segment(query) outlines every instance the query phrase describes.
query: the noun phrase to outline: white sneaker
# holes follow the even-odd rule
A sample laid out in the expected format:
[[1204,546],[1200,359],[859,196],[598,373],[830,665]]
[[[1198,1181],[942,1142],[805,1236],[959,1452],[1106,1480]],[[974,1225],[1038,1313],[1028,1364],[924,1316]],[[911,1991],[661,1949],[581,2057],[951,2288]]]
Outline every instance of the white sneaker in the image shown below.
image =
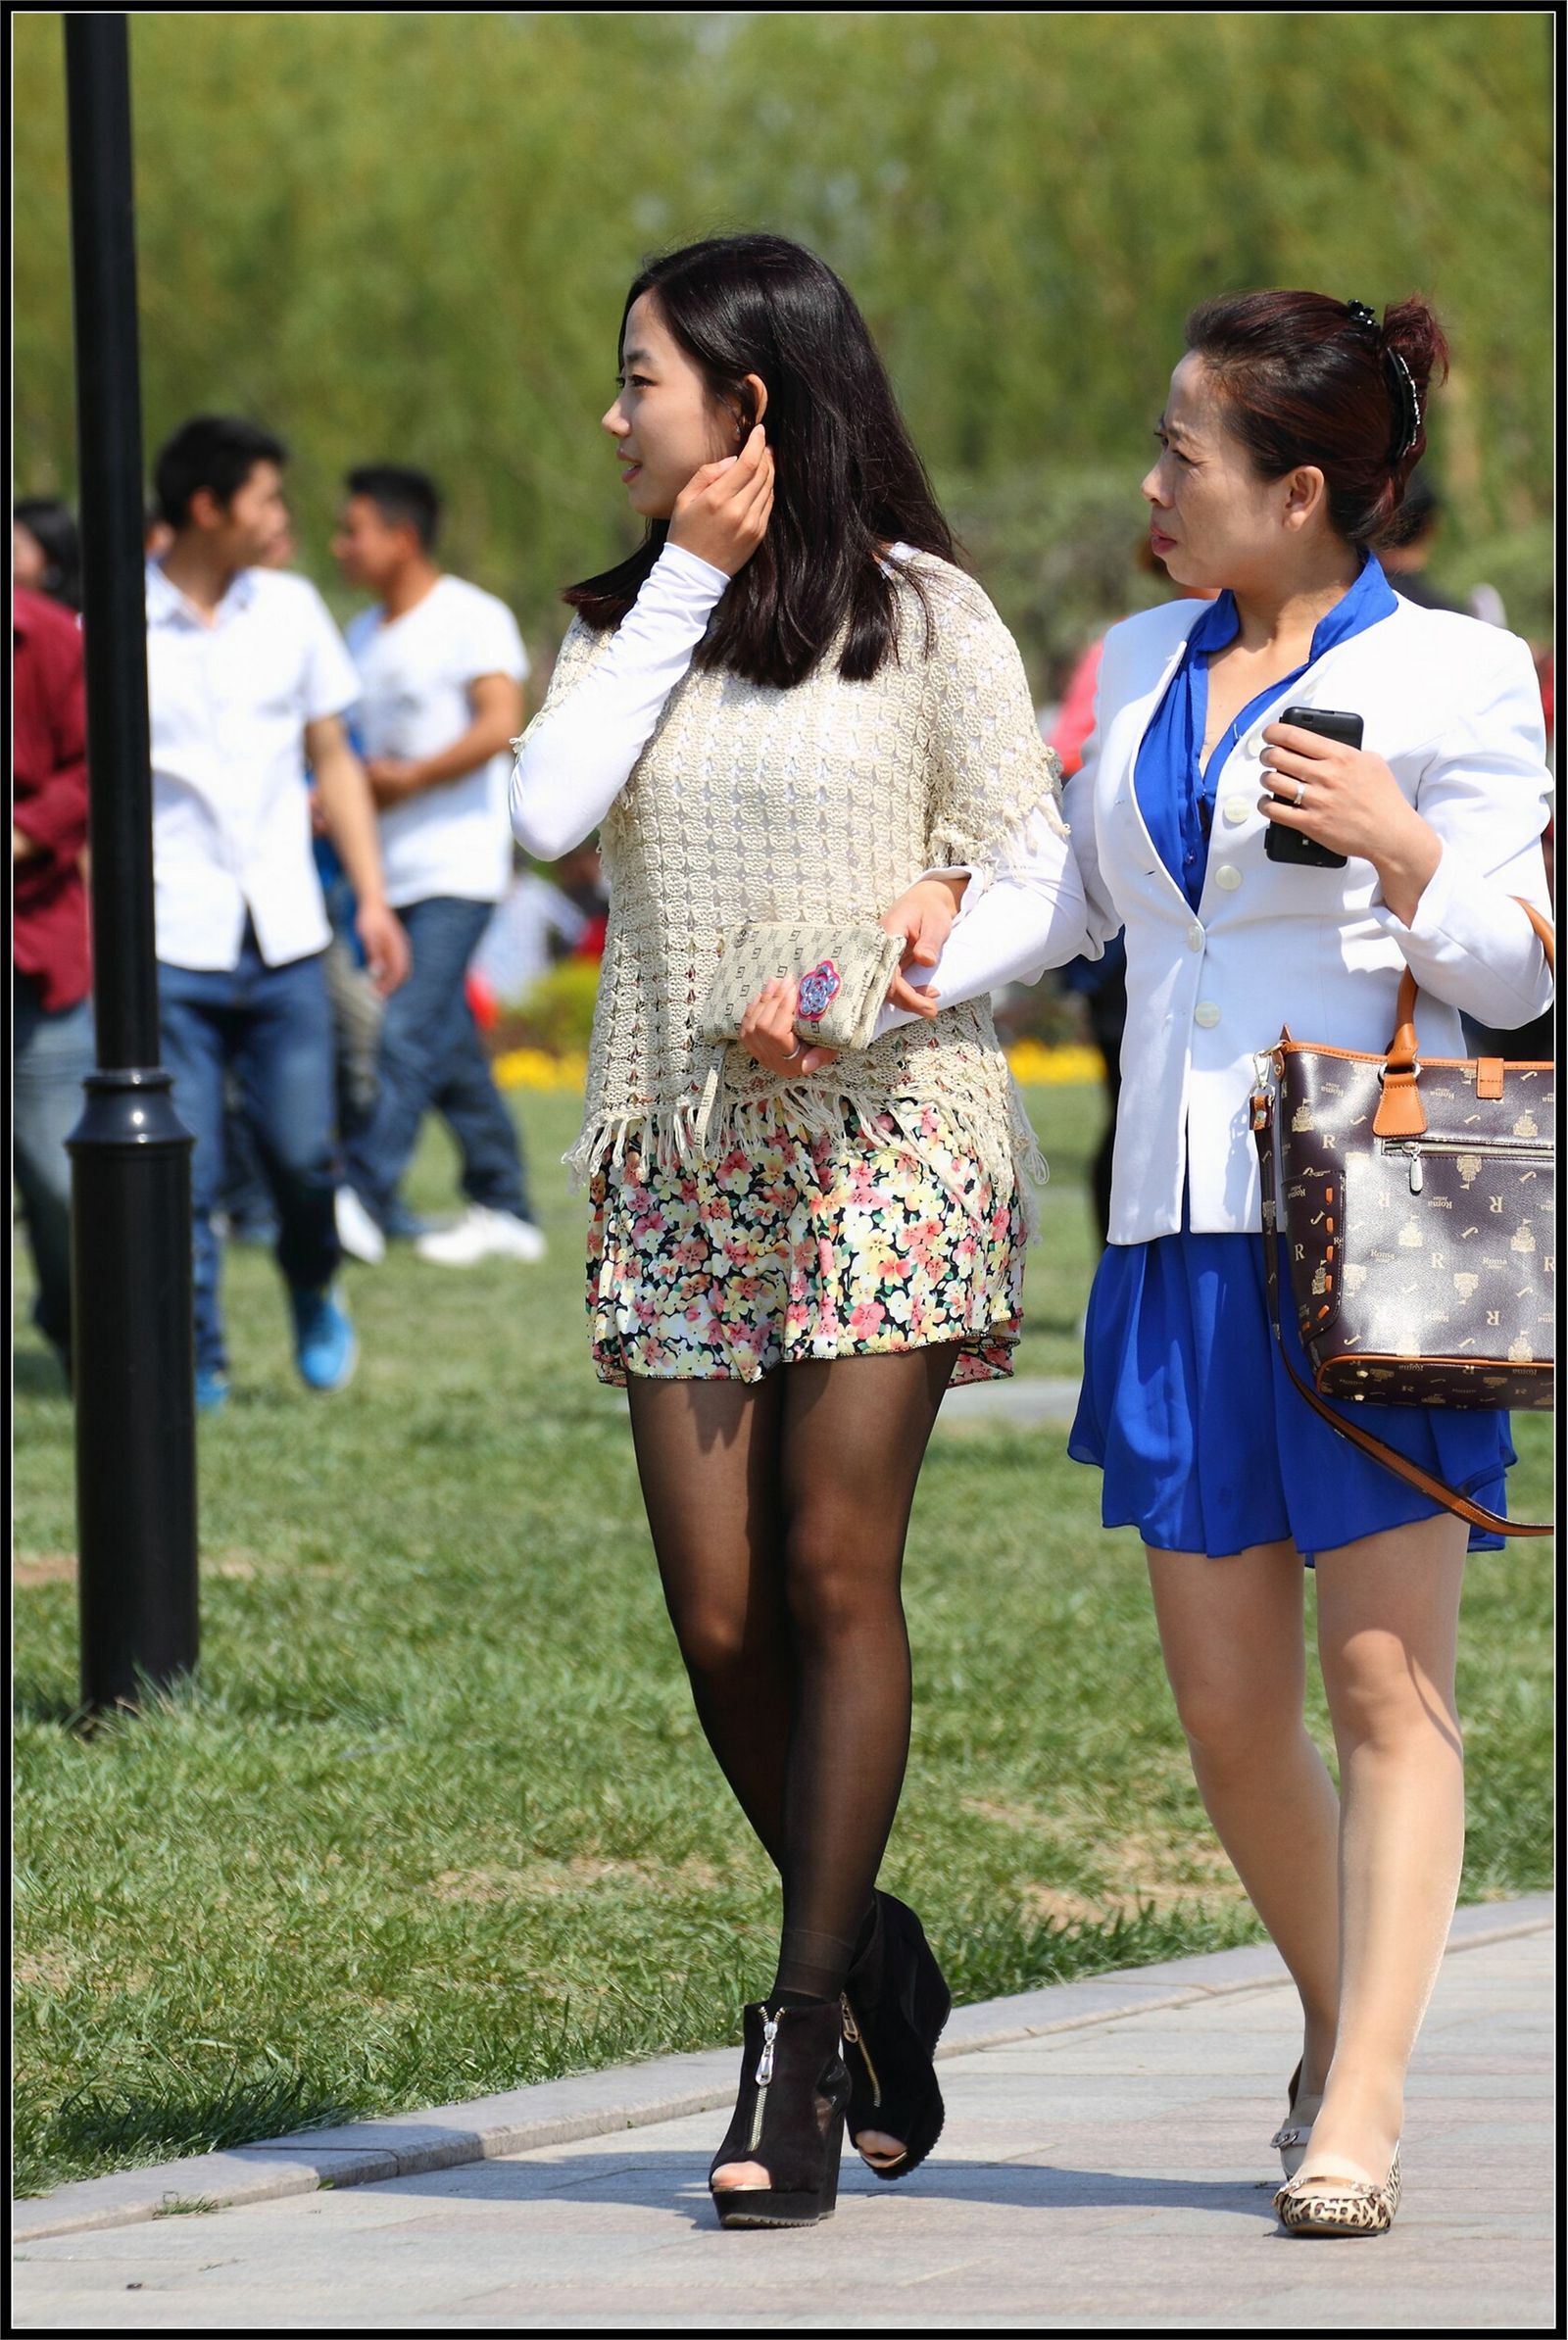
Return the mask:
[[337,1235],[343,1249],[354,1258],[366,1264],[378,1265],[384,1260],[386,1248],[385,1237],[351,1187],[343,1186],[335,1190],[334,1210]]
[[455,1226],[418,1239],[414,1247],[417,1257],[439,1264],[461,1266],[474,1264],[488,1257],[508,1257],[532,1263],[546,1256],[547,1241],[535,1225],[509,1212],[470,1203],[463,1218]]

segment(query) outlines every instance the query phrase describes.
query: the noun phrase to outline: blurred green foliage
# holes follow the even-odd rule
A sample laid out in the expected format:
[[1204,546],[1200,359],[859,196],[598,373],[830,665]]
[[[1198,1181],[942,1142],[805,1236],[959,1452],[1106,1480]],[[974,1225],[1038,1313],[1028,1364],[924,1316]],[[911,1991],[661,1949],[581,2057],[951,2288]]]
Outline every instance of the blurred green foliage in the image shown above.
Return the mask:
[[538,977],[519,1000],[505,1004],[489,1042],[493,1053],[515,1048],[536,1048],[554,1055],[586,1054],[589,1046],[600,973],[599,959],[573,956],[562,960]]
[[[611,395],[623,288],[647,252],[717,230],[763,225],[804,238],[842,271],[865,309],[939,488],[1046,691],[1054,665],[1102,619],[1150,594],[1131,568],[1149,437],[1191,303],[1214,291],[1272,280],[1384,303],[1418,288],[1435,301],[1456,349],[1455,382],[1437,404],[1432,463],[1452,504],[1437,572],[1452,586],[1496,580],[1522,631],[1548,625],[1552,366],[1550,17],[1545,13],[1162,13],[143,14],[132,18],[146,429],[150,448],[193,410],[241,410],[280,429],[293,446],[304,564],[332,588],[325,525],[346,463],[384,455],[427,464],[450,492],[447,558],[512,602],[541,649],[563,630],[556,590],[632,540],[597,421]],[[61,19],[15,19],[16,432],[24,492],[71,491],[74,472]]]

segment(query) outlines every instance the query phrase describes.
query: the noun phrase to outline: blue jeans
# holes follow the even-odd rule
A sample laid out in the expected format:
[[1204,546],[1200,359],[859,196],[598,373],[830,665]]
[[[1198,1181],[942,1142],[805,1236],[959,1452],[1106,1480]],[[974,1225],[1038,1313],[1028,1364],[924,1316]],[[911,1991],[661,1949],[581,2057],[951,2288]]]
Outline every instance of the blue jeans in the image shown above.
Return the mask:
[[241,1103],[280,1226],[274,1255],[289,1287],[317,1292],[331,1282],[341,1260],[334,1216],[333,1038],[321,953],[273,968],[265,964],[248,922],[238,962],[232,971],[190,970],[159,962],[159,991],[164,1058],[173,1076],[175,1108],[196,1139],[191,1159],[196,1362],[199,1370],[221,1373],[227,1364],[219,1298],[220,1246],[211,1224],[223,1175],[224,1075],[230,1066],[237,1075]]
[[71,1165],[64,1142],[79,1118],[84,1104],[83,1081],[94,1068],[93,1021],[88,999],[61,1011],[44,1011],[37,981],[14,969],[14,1176],[21,1197],[38,1285],[32,1320],[54,1345],[69,1356],[71,1341],[70,1216]]
[[522,1218],[530,1216],[517,1132],[493,1080],[466,992],[466,967],[493,913],[492,903],[434,898],[398,908],[412,946],[413,971],[386,1001],[378,1057],[378,1091],[373,1112],[346,1148],[348,1179],[373,1218],[384,1225],[395,1207],[397,1189],[415,1148],[425,1112],[434,1107],[448,1123],[461,1150],[463,1191],[473,1202]]
[[252,1232],[254,1240],[275,1240],[276,1224],[270,1193],[248,1118],[244,1111],[236,1082],[231,1075],[226,1083],[222,1137],[223,1171],[215,1207],[228,1220],[230,1234]]

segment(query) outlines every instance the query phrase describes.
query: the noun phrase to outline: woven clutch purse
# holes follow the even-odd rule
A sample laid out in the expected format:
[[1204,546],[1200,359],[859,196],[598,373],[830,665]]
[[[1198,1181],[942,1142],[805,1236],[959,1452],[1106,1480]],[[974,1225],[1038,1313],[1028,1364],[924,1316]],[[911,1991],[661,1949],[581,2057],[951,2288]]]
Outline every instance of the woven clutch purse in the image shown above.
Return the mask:
[[794,1029],[801,1040],[840,1050],[860,1050],[870,1044],[876,1019],[905,950],[904,939],[874,925],[780,921],[743,925],[724,941],[715,977],[699,1015],[700,1040],[711,1045],[737,1040],[744,1011],[770,979],[794,978],[800,989]]

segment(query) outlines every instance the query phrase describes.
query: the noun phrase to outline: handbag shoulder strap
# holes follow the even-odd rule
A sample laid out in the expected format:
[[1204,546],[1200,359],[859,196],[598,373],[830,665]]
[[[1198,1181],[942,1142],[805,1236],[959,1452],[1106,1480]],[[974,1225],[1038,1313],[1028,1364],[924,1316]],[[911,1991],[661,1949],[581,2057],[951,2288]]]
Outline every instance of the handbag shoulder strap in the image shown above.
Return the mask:
[[1554,1523],[1533,1523],[1510,1520],[1463,1494],[1327,1404],[1294,1367],[1282,1335],[1275,1173],[1273,1100],[1260,1094],[1254,1100],[1253,1125],[1258,1143],[1266,1278],[1271,1326],[1287,1374],[1301,1396],[1331,1428],[1418,1490],[1471,1525],[1507,1536],[1554,1535]]

